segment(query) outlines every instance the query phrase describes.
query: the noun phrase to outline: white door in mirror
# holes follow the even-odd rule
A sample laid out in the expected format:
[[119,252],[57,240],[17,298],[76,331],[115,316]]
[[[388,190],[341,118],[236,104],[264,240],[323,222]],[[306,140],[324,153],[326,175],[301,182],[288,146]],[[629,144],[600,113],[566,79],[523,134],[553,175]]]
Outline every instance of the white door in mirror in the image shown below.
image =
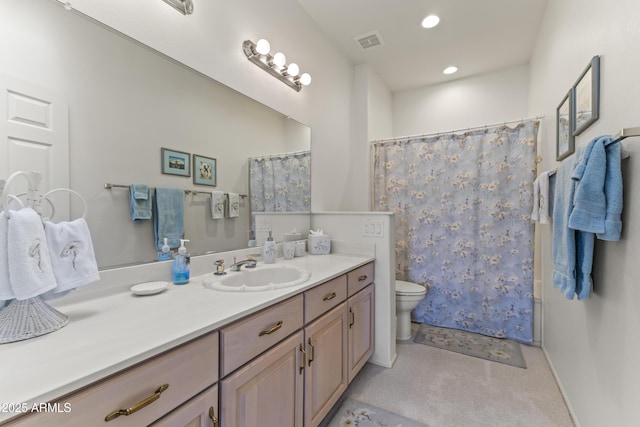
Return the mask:
[[169,282],[159,281],[155,282],[148,282],[135,285],[129,289],[136,295],[151,295],[159,293],[164,291],[168,286]]

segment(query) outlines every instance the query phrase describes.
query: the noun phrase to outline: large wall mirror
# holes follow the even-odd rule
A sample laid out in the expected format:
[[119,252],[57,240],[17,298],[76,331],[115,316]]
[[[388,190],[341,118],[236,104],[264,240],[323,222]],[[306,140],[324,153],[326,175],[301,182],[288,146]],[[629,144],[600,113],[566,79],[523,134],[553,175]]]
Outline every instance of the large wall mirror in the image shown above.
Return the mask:
[[[74,11],[68,12],[54,1],[27,1],[0,4],[0,56],[2,60],[0,72],[45,87],[63,95],[69,108],[69,187],[84,196],[89,206],[87,217],[100,267],[104,268],[155,261],[157,257],[152,221],[131,221],[129,192],[126,187],[104,188],[105,183],[127,186],[137,184],[199,191],[193,194],[185,194],[184,205],[185,238],[191,240],[188,247],[191,255],[247,248],[251,227],[251,194],[258,196],[258,190],[249,186],[249,158],[266,158],[301,152],[310,152],[310,129],[303,125],[165,56]],[[161,148],[187,153],[193,162],[193,154],[216,160],[215,187],[194,182],[193,176],[162,174]],[[236,218],[212,219],[210,194],[213,189],[247,196],[240,199],[240,216]],[[82,211],[82,206],[71,198],[72,217]]]

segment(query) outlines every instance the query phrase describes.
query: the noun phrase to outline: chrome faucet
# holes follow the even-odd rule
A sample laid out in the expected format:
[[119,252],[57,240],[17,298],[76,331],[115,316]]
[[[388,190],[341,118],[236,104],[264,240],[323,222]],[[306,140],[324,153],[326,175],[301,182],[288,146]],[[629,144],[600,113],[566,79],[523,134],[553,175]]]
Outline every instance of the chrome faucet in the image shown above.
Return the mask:
[[233,271],[240,271],[241,267],[245,264],[245,268],[255,268],[258,262],[254,259],[247,259],[241,261],[235,262],[230,266],[230,270]]

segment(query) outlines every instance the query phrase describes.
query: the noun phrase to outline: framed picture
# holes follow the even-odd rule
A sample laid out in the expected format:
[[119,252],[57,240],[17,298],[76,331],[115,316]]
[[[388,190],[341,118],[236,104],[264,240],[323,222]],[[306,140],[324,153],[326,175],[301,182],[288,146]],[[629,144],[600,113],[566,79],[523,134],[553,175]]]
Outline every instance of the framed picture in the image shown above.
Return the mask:
[[216,164],[216,159],[193,154],[193,163],[194,167],[193,182],[194,184],[216,186],[216,173],[217,169]]
[[190,154],[165,148],[161,148],[162,170],[160,171],[164,174],[168,174],[189,177],[191,173]]
[[575,152],[575,138],[572,129],[572,123],[573,89],[571,89],[562,100],[556,111],[557,132],[556,149],[556,160],[560,161]]
[[572,132],[574,136],[577,136],[599,118],[599,73],[599,56],[594,56],[573,87],[574,96],[573,107],[573,121]]

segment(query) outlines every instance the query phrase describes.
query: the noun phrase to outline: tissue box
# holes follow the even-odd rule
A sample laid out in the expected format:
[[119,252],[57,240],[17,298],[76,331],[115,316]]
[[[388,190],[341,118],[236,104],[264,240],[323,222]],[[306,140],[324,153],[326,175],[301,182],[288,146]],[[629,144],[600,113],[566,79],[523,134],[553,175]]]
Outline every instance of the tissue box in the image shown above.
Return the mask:
[[294,241],[301,240],[302,238],[302,234],[300,233],[287,233],[283,234],[283,241]]
[[314,255],[325,255],[330,253],[330,249],[331,243],[329,235],[308,235],[308,250],[309,254]]

